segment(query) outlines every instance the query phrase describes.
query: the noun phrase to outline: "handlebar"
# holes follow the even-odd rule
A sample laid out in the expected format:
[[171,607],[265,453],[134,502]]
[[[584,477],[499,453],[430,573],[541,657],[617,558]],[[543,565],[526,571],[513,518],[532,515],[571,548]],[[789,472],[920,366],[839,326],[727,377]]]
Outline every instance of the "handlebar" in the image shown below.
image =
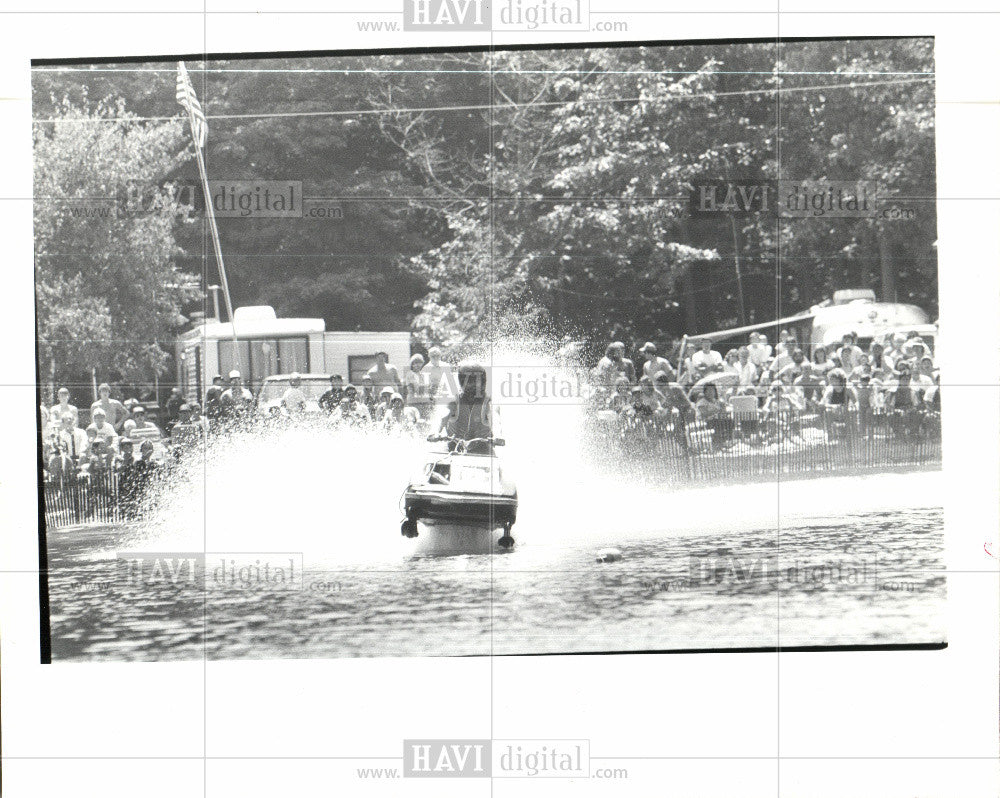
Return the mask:
[[440,435],[432,435],[427,436],[426,440],[431,443],[444,442],[454,442],[456,445],[461,444],[467,448],[470,443],[488,443],[494,446],[505,446],[505,439],[493,437],[484,437],[469,439],[464,439],[456,436]]

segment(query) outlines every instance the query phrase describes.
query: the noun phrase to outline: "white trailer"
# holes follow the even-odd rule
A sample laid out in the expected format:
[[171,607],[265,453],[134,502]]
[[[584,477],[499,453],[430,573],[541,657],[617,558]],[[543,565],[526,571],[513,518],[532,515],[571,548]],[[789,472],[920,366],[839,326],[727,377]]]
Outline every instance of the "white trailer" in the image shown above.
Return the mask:
[[[374,364],[376,352],[387,352],[389,359],[403,374],[409,363],[411,337],[409,331],[375,332],[326,332],[324,319],[308,318],[278,318],[270,305],[235,308],[233,323],[208,320],[195,324],[192,329],[180,335],[176,342],[178,381],[185,398],[203,401],[205,392],[217,374],[225,378],[232,369],[239,369],[247,386],[255,393],[266,376],[291,372],[341,374],[347,382],[359,382],[364,373]],[[233,341],[234,322],[236,337]]]

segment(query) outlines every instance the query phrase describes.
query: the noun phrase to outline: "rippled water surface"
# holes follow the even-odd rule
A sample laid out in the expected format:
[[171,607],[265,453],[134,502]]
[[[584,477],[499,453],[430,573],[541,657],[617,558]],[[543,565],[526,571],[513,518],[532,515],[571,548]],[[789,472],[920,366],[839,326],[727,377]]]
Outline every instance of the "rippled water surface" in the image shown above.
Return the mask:
[[[53,659],[155,659],[372,656],[654,650],[786,645],[929,643],[944,641],[943,615],[945,591],[940,510],[850,514],[835,520],[798,520],[777,526],[707,531],[665,529],[576,537],[571,528],[536,541],[526,538],[509,554],[420,556],[390,527],[382,536],[386,557],[312,568],[310,551],[301,553],[305,569],[297,586],[271,587],[216,584],[204,591],[183,572],[178,583],[165,576],[130,581],[113,554],[128,529],[67,530],[50,535]],[[624,555],[617,563],[596,563],[595,552],[612,541]],[[209,580],[219,579],[219,556],[207,556]]]
[[[463,534],[434,538],[425,529],[414,542],[399,536],[399,495],[429,449],[423,440],[333,431],[321,425],[218,439],[203,456],[190,460],[156,493],[142,523],[111,528],[51,530],[48,535],[53,659],[57,661],[502,654],[822,645],[944,642],[944,591],[941,472],[824,478],[679,490],[637,482],[627,462],[609,463],[606,450],[587,446],[578,413],[566,406],[512,403],[503,408],[504,468],[517,480],[520,498],[515,549],[506,555],[462,546]],[[225,578],[219,563],[234,557],[278,568],[293,559],[296,581],[282,586]],[[140,552],[165,554],[157,571],[129,572],[118,558]],[[205,566],[192,583],[180,560],[204,551]],[[596,563],[597,552],[612,545],[622,552],[617,562]]]

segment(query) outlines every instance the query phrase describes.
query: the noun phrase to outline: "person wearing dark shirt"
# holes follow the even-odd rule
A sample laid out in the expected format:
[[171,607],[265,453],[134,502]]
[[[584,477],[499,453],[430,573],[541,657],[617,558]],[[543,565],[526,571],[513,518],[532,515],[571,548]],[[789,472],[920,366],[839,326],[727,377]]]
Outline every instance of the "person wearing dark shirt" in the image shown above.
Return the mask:
[[174,387],[171,391],[171,393],[165,404],[167,417],[167,422],[166,426],[169,430],[176,423],[179,416],[179,408],[185,403],[180,387]]
[[241,375],[238,370],[234,370],[229,373],[230,387],[222,393],[219,400],[221,415],[229,420],[238,420],[248,414],[253,405],[253,397],[249,390],[243,387]]
[[343,381],[343,376],[336,374],[330,377],[331,387],[321,395],[318,401],[319,407],[328,413],[332,413],[338,406],[344,394]]
[[117,474],[118,484],[118,499],[119,509],[125,518],[134,518],[136,514],[138,505],[138,489],[137,485],[138,471],[134,457],[134,445],[132,440],[128,438],[122,438],[119,442],[120,456],[115,460],[114,468]]

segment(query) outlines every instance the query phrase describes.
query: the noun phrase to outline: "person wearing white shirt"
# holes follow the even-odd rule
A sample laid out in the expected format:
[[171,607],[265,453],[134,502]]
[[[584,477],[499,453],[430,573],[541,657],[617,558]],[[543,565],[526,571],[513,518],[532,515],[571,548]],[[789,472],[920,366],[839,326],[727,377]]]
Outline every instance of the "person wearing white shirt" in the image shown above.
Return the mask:
[[429,372],[424,371],[425,362],[422,355],[417,353],[411,356],[409,367],[404,377],[405,397],[405,402],[407,406],[414,408],[421,417],[429,417],[432,406],[430,394]]
[[657,348],[653,342],[647,342],[639,350],[646,359],[642,367],[643,375],[655,379],[656,375],[662,372],[667,374],[670,379],[675,378],[675,372],[669,361],[657,355]]
[[848,333],[843,336],[842,341],[842,345],[838,352],[841,364],[841,368],[849,375],[859,364],[861,355],[864,354],[860,348],[855,345],[855,337],[853,333]]
[[74,424],[79,424],[79,415],[77,407],[69,403],[69,389],[62,387],[57,391],[58,403],[52,406],[50,413],[50,418],[52,425],[61,424],[62,416],[69,411],[73,416]]
[[103,440],[107,447],[107,451],[113,450],[117,448],[118,436],[113,426],[107,422],[105,410],[98,405],[92,410],[92,423],[88,426],[87,430],[93,429],[95,434],[95,439]]
[[749,357],[751,361],[758,370],[762,369],[766,362],[771,358],[772,352],[771,346],[767,344],[767,339],[765,335],[760,333],[750,333]]
[[60,417],[60,428],[56,436],[60,448],[71,458],[76,462],[88,454],[89,442],[86,432],[76,425],[74,416],[70,411]]
[[282,396],[282,405],[290,415],[295,415],[304,411],[306,403],[306,399],[301,387],[301,377],[297,372],[291,374],[289,378],[289,388],[285,390]]
[[428,349],[429,362],[422,370],[426,375],[429,396],[436,406],[443,407],[456,398],[458,394],[457,384],[455,374],[451,366],[441,360],[441,351],[439,347],[433,346]]
[[749,348],[744,346],[738,349],[738,373],[739,379],[738,386],[740,389],[749,388],[756,386],[759,376],[758,367],[751,361]]
[[723,369],[724,361],[722,355],[718,352],[712,349],[712,343],[710,339],[706,338],[700,341],[700,349],[691,356],[691,363],[693,368],[700,372],[700,377],[707,373],[720,371]]

